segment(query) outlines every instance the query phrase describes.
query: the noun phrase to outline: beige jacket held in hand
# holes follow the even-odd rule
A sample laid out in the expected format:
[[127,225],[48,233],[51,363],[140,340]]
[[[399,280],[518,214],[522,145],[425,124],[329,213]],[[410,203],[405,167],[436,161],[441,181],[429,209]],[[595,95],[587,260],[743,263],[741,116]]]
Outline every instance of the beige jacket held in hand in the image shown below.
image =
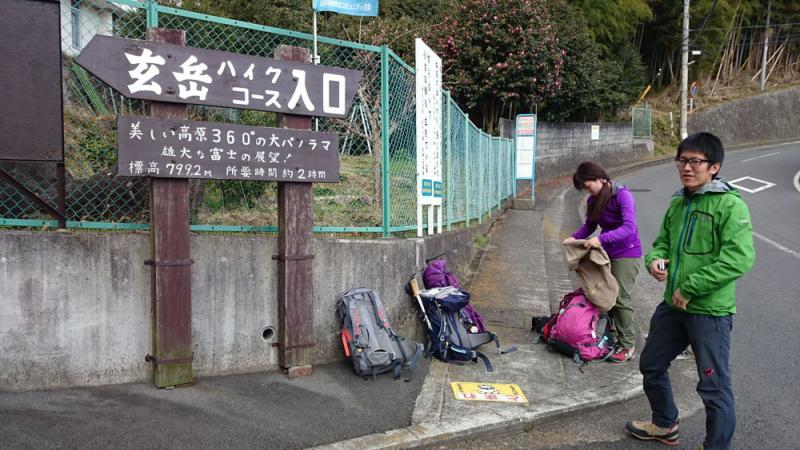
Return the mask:
[[611,271],[611,262],[605,250],[601,248],[585,248],[583,244],[587,241],[583,239],[570,240],[565,244],[566,258],[569,269],[576,271],[585,295],[592,303],[605,312],[614,307],[619,291],[619,286]]

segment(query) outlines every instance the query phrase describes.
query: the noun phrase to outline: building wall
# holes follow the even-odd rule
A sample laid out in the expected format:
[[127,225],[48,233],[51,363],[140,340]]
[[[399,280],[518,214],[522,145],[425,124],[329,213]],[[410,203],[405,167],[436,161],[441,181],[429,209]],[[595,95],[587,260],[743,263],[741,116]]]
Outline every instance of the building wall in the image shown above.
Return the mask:
[[[61,23],[62,51],[69,56],[77,56],[95,34],[106,35],[111,35],[113,28],[113,19],[110,4],[103,0],[83,0],[73,9],[71,0],[61,0]],[[78,29],[74,30],[73,21],[73,11],[78,11]]]

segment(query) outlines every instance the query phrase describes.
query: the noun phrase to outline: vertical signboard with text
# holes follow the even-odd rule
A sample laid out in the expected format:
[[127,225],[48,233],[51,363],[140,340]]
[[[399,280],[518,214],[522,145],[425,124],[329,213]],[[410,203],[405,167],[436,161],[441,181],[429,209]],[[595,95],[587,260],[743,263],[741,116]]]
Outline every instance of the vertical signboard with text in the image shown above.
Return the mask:
[[515,136],[516,157],[515,180],[531,180],[531,187],[535,179],[535,160],[536,148],[537,126],[537,116],[534,114],[521,114],[516,117]]
[[433,207],[439,207],[438,215],[439,231],[441,233],[441,208],[444,189],[442,179],[441,154],[442,144],[441,128],[442,120],[441,82],[442,65],[441,58],[418,37],[415,41],[416,87],[416,136],[417,158],[417,209],[418,235],[422,235],[422,206],[429,206],[428,221],[429,233],[433,231]]

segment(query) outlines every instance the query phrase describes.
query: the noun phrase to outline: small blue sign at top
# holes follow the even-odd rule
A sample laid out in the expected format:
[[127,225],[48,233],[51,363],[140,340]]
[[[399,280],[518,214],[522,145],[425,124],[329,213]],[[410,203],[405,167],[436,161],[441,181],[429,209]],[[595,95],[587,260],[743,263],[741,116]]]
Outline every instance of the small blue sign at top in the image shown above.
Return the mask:
[[327,11],[356,16],[378,16],[378,0],[313,0],[313,9],[316,11]]

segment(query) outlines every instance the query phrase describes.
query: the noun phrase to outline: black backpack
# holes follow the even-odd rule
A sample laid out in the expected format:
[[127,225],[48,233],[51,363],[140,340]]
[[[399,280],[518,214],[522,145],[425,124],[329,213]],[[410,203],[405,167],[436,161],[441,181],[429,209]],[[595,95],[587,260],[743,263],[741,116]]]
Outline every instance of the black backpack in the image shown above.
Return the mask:
[[346,357],[350,359],[355,372],[365,378],[392,371],[395,379],[399,379],[402,371],[405,381],[411,381],[414,370],[423,350],[422,344],[412,341],[406,341],[395,333],[389,322],[379,296],[375,291],[365,288],[354,288],[342,294],[337,301],[337,312],[343,322],[342,327],[341,338]]
[[462,362],[482,360],[489,372],[495,371],[487,355],[473,349],[485,343],[494,342],[499,353],[507,353],[515,350],[515,348],[500,352],[500,345],[496,334],[489,332],[470,333],[464,325],[460,311],[468,304],[470,296],[468,292],[452,287],[427,289],[419,293],[424,309],[424,313],[427,317],[430,325],[427,329],[428,341],[427,353],[445,362],[464,363]]

